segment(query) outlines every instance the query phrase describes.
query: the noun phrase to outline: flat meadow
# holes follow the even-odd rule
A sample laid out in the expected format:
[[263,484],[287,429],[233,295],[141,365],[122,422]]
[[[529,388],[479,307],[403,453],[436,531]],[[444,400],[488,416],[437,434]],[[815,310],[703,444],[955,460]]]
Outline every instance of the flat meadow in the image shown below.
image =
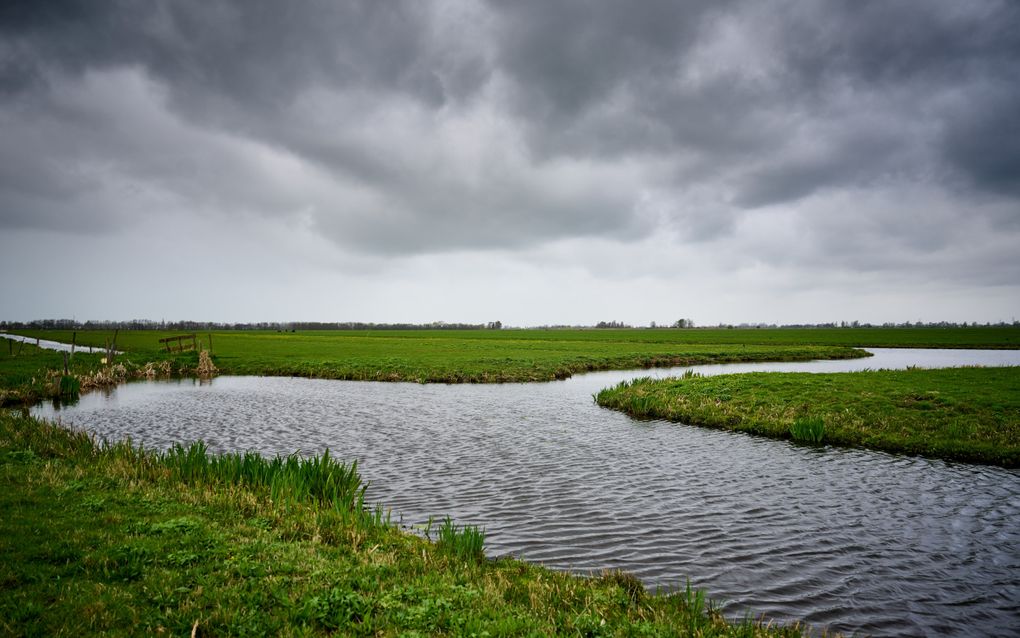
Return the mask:
[[[696,365],[710,363],[854,358],[866,355],[845,343],[812,342],[792,334],[783,339],[760,339],[756,331],[738,331],[726,340],[726,331],[672,330],[424,330],[416,331],[220,331],[195,333],[201,348],[211,350],[215,364],[222,374],[247,374],[361,380],[457,383],[546,381],[566,378],[581,371]],[[113,343],[126,354],[121,359],[138,364],[151,360],[188,359],[164,352],[159,340],[181,332],[120,330],[115,335],[113,331],[16,331],[27,336],[97,347]]]

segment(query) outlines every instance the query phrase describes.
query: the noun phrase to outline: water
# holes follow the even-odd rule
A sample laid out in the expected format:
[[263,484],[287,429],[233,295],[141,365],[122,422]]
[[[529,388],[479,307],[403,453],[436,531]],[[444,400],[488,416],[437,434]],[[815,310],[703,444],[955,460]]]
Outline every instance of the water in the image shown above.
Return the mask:
[[[0,333],[0,338],[5,338],[15,342],[23,342],[29,344],[36,345],[41,348],[46,349],[65,352],[86,352],[91,353],[96,352],[103,353],[108,351],[104,348],[85,346],[81,345],[73,346],[71,344],[55,341],[28,337],[4,333]],[[114,354],[119,355],[124,353],[114,350]]]
[[[126,437],[156,448],[203,438],[216,451],[255,449],[267,454],[331,450],[339,458],[360,459],[362,474],[371,481],[369,500],[385,503],[404,524],[422,523],[432,514],[484,526],[489,556],[509,554],[580,573],[616,567],[634,573],[653,589],[682,587],[687,580],[723,602],[726,615],[764,614],[777,620],[805,620],[818,629],[876,635],[1020,635],[1020,472],[864,451],[796,446],[785,442],[656,421],[640,422],[593,404],[591,394],[626,377],[675,375],[679,370],[594,373],[546,384],[464,385],[420,385],[257,377],[223,377],[208,381],[141,382],[85,396],[71,408],[37,407],[36,415],[59,418],[113,440]],[[704,374],[765,369],[823,371],[973,364],[1020,365],[1020,351],[876,350],[870,359],[786,364],[743,364],[697,367]]]

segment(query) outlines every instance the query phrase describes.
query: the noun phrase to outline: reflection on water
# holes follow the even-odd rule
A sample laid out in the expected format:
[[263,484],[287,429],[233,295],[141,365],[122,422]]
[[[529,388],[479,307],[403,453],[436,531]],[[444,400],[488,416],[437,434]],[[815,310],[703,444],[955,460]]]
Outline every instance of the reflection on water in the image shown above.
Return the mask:
[[[639,422],[592,404],[591,394],[626,377],[667,375],[671,371],[600,372],[553,383],[449,386],[224,376],[204,385],[191,380],[134,383],[106,393],[84,395],[78,405],[60,410],[40,405],[34,413],[60,419],[112,439],[127,437],[154,448],[203,438],[216,451],[255,449],[267,454],[332,450],[338,458],[360,459],[362,472],[371,482],[369,500],[386,503],[405,524],[422,522],[433,513],[486,527],[489,555],[513,554],[557,568],[578,571],[618,568],[633,572],[652,588],[682,586],[686,579],[724,601],[726,614],[764,613],[779,620],[803,619],[819,628],[877,635],[1007,635],[1020,629],[1020,472],[864,451],[805,447],[744,435],[660,422]],[[824,371],[961,364],[1020,365],[1020,352],[876,350],[874,358],[846,361],[697,367],[703,373],[770,369]]]

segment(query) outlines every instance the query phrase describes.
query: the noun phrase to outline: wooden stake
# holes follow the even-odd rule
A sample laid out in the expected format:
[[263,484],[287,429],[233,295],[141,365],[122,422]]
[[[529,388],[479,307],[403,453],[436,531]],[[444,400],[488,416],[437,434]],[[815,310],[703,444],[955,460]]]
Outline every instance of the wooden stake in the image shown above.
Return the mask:
[[67,351],[63,352],[64,370],[64,374],[65,376],[69,375],[69,355]]

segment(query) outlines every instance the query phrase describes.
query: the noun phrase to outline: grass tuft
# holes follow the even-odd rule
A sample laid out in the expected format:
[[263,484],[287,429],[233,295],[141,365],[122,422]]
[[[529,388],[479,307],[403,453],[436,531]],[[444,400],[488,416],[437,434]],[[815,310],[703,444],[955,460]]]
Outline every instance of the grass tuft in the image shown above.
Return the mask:
[[790,434],[795,441],[816,444],[822,444],[825,434],[825,425],[824,420],[820,417],[801,417],[794,420],[790,427]]
[[69,375],[61,375],[59,383],[59,394],[61,398],[77,398],[80,393],[80,382],[76,377]]
[[450,555],[465,560],[478,560],[484,558],[484,530],[476,526],[469,525],[457,526],[451,518],[447,516],[438,529],[438,536],[437,545],[441,550]]

